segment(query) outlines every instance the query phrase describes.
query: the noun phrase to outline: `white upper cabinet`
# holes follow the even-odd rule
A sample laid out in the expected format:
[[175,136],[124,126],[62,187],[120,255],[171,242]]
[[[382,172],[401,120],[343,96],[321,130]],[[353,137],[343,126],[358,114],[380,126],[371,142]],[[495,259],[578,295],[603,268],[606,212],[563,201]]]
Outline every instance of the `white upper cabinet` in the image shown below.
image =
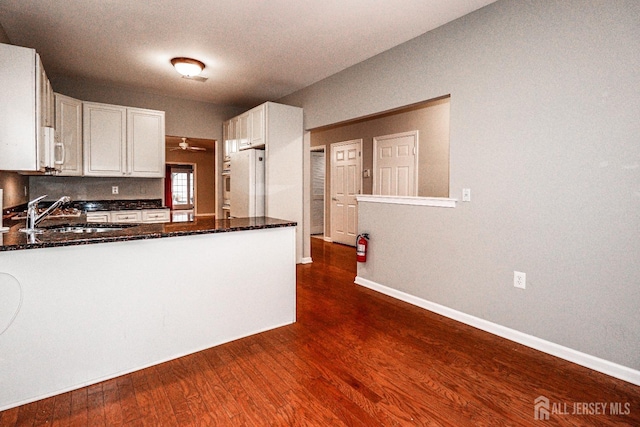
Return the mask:
[[250,147],[249,121],[249,114],[245,113],[231,120],[234,120],[236,124],[236,130],[237,148],[241,150]]
[[0,44],[0,80],[1,84],[0,97],[0,170],[8,170],[34,172],[39,171],[51,171],[54,166],[53,145],[53,92],[39,57],[35,50],[6,44]]
[[231,119],[223,123],[223,141],[224,161],[229,161],[231,153],[234,153],[238,151],[238,146],[236,136],[236,125],[238,121],[237,119]]
[[91,176],[124,176],[126,169],[126,107],[86,102],[83,105],[83,123],[84,175]]
[[263,148],[265,144],[266,125],[267,123],[265,119],[267,104],[262,104],[235,118],[240,126],[241,132],[238,136],[239,143],[237,148],[241,150],[252,148]]
[[165,137],[164,112],[105,104],[85,102],[83,106],[83,123],[84,175],[91,176],[164,177],[165,164]]
[[164,177],[165,171],[165,116],[164,112],[160,111],[132,108],[127,108],[127,142],[128,146],[127,153],[128,157],[127,162],[128,167],[127,174],[136,177]]
[[265,114],[266,104],[259,105],[261,106],[256,107],[249,111],[250,121],[250,146],[254,148],[261,147],[265,145],[265,136],[266,132],[265,125],[266,127]]
[[[226,141],[241,141],[240,145],[235,147],[240,149],[265,148],[265,216],[296,221],[297,261],[301,262],[303,254],[303,236],[302,229],[303,219],[303,112],[301,108],[270,102],[266,102],[228,121],[223,123],[223,138],[225,142],[225,160],[231,151]],[[235,171],[232,165],[230,174],[232,184]],[[238,131],[247,122],[247,132],[245,137],[244,130]],[[233,197],[229,202],[233,208]]]
[[82,101],[63,95],[55,93],[55,163],[60,176],[79,176],[83,174],[82,141]]

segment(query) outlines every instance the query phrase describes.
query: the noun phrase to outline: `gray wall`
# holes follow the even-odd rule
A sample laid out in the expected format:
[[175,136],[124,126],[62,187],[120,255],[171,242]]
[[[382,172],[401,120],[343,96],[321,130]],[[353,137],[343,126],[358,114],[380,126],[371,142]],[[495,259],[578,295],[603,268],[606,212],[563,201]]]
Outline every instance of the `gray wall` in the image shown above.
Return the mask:
[[108,86],[61,76],[52,76],[51,81],[54,91],[85,101],[97,102],[143,108],[155,109],[165,111],[165,118],[166,134],[179,137],[200,138],[222,140],[222,122],[243,112],[244,109],[158,95],[124,88]]
[[[359,276],[452,308],[635,369],[640,369],[640,142],[640,48],[640,1],[514,1],[500,1],[280,100],[304,108],[306,129],[313,128],[451,93],[450,165],[451,197],[461,198],[461,188],[471,188],[472,200],[453,209],[360,204],[360,230],[371,232],[371,255],[366,265],[359,265]],[[527,272],[527,290],[512,287],[514,270]]]

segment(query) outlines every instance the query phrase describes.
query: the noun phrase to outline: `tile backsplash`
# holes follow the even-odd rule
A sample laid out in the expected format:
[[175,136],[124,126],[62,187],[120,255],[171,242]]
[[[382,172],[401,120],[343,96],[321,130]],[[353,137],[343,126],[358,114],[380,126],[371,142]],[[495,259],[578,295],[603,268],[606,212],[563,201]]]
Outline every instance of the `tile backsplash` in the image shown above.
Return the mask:
[[22,205],[28,201],[27,194],[24,189],[29,187],[29,181],[27,176],[24,176],[14,172],[0,171],[0,186],[3,190],[3,203],[1,203],[5,209],[6,208]]
[[[68,196],[73,200],[120,200],[143,199],[162,199],[164,191],[164,178],[130,178],[64,177],[42,176],[31,176],[29,180],[29,197],[34,198],[45,194],[49,196],[45,200],[55,200],[64,195]],[[118,194],[112,194],[112,186],[118,186]]]

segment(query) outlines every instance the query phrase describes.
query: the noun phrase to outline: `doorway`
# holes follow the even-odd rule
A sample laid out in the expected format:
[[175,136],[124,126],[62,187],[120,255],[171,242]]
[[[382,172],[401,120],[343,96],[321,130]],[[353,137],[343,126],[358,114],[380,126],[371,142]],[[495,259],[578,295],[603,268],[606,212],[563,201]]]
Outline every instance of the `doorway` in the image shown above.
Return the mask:
[[171,163],[166,165],[166,176],[167,178],[165,188],[165,203],[173,211],[188,211],[195,212],[197,204],[196,195],[196,165],[192,163]]
[[324,238],[325,228],[325,184],[326,160],[325,147],[319,147],[311,148],[310,154],[311,186],[311,221],[310,234],[315,237],[319,237]]
[[375,137],[373,139],[373,195],[402,196],[418,196],[418,130],[413,131]]
[[330,162],[331,172],[331,238],[333,242],[354,246],[356,242],[358,216],[356,196],[361,193],[361,178],[362,160],[361,155],[362,139],[348,141],[331,144],[331,158]]

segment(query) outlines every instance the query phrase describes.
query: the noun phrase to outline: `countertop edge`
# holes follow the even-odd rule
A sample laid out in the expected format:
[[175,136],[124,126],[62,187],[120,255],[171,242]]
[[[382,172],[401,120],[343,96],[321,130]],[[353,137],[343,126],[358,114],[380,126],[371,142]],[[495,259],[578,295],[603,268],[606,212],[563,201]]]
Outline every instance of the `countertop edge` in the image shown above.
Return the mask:
[[[0,245],[0,252],[68,246],[74,246],[125,241],[146,240],[171,237],[224,233],[243,231],[290,227],[295,227],[298,223],[294,221],[278,220],[270,218],[265,218],[266,220],[281,221],[272,223],[224,226],[214,228],[208,227],[191,229],[187,230],[163,231],[150,231],[146,230],[139,234],[129,234],[89,237],[77,237],[66,240],[42,241],[31,243],[24,242],[20,243]],[[157,224],[149,224],[149,226],[157,226]]]

